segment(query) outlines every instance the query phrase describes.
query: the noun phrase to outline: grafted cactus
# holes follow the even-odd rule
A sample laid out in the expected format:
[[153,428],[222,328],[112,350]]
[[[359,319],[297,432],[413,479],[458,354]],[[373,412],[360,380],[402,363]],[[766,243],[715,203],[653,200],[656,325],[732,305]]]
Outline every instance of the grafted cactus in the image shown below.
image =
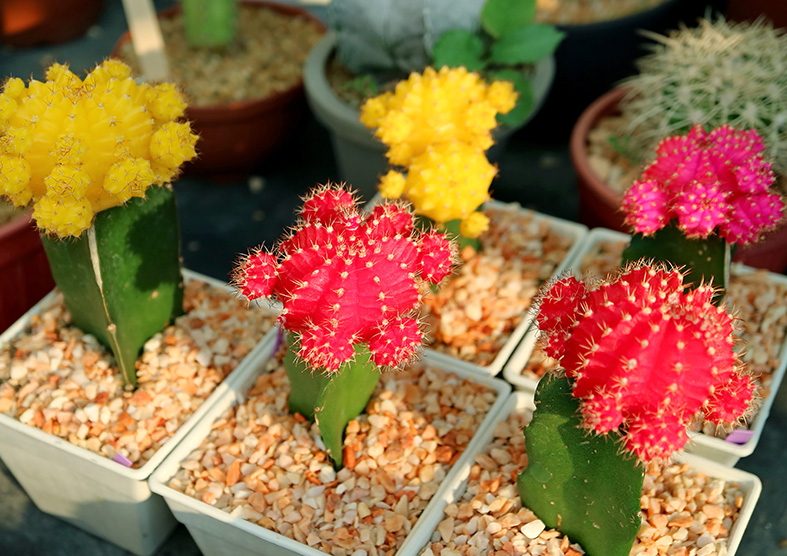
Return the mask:
[[[557,528],[581,544],[588,555],[628,555],[639,528],[638,505],[644,468],[640,463],[667,458],[684,447],[688,439],[686,427],[700,415],[715,423],[732,422],[745,417],[753,398],[754,386],[734,351],[733,319],[723,308],[712,305],[713,288],[704,285],[688,291],[680,271],[635,264],[593,289],[569,276],[552,284],[540,297],[538,322],[546,353],[560,361],[566,376],[541,380],[536,397],[536,412],[525,434],[530,463],[518,480],[522,501],[550,526]],[[615,470],[600,482],[595,469]]]
[[376,206],[368,215],[361,214],[352,195],[341,187],[325,186],[306,198],[294,231],[278,245],[277,255],[258,249],[241,259],[232,279],[247,300],[273,297],[283,304],[279,325],[298,336],[290,345],[306,365],[298,365],[293,356],[286,360],[294,394],[290,398],[290,409],[316,419],[329,453],[337,465],[341,464],[342,433],[347,423],[362,411],[373,391],[379,375],[377,367],[399,367],[411,360],[423,339],[417,320],[410,315],[419,305],[421,282],[437,283],[452,270],[453,247],[441,233],[415,231],[412,214],[401,205],[385,204]]
[[328,5],[328,23],[336,34],[338,54],[342,63],[352,71],[359,74],[397,75],[421,70],[430,64],[432,45],[445,30],[456,28],[477,29],[484,0],[334,0]]
[[475,238],[488,227],[488,219],[475,210],[489,198],[489,188],[497,170],[486,158],[485,151],[493,144],[492,131],[497,125],[496,114],[509,112],[515,106],[516,94],[510,81],[496,81],[488,84],[477,74],[462,68],[449,69],[445,67],[437,71],[429,67],[421,74],[414,73],[398,84],[395,93],[385,93],[367,101],[361,109],[361,120],[368,128],[376,128],[375,135],[389,147],[387,155],[392,164],[407,167],[406,174],[393,169],[381,179],[380,191],[385,198],[397,198],[404,194],[413,205],[417,214],[425,216],[442,225],[453,220],[461,220],[461,236]]
[[112,350],[122,377],[129,386],[136,383],[136,360],[143,343],[182,311],[182,280],[180,272],[178,227],[174,195],[166,183],[178,175],[180,165],[194,156],[196,139],[187,122],[179,122],[186,106],[181,94],[170,84],[136,84],[127,65],[108,59],[81,80],[64,66],[56,63],[47,70],[45,83],[32,79],[27,86],[18,78],[6,80],[0,99],[0,195],[6,195],[17,207],[33,202],[33,216],[39,228],[55,281],[76,326],[95,336]]
[[758,241],[765,232],[774,228],[782,218],[783,204],[780,195],[769,189],[775,179],[770,165],[763,157],[764,146],[762,138],[753,130],[740,131],[725,125],[706,133],[699,125],[686,135],[666,138],[658,145],[656,158],[644,171],[641,178],[625,193],[621,208],[626,214],[625,221],[636,234],[624,254],[624,263],[644,257],[665,261],[688,268],[694,283],[713,280],[715,286],[726,286],[731,244],[748,244]]

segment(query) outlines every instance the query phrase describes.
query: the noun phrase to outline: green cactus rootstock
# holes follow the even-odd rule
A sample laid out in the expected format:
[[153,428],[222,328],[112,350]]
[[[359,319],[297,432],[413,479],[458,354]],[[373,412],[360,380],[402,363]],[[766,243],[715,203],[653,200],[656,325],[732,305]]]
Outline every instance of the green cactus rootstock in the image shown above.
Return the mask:
[[732,248],[725,239],[715,234],[711,234],[706,238],[689,239],[673,222],[649,236],[638,233],[633,234],[630,243],[623,252],[622,265],[644,259],[670,263],[684,270],[686,282],[691,284],[690,289],[702,283],[711,283],[720,290],[713,300],[717,305],[723,300],[728,282]]
[[572,396],[570,383],[566,377],[546,377],[539,382],[535,397],[536,408],[531,422],[525,429],[525,441],[528,457],[528,465],[518,478],[518,489],[524,505],[531,509],[549,527],[558,529],[572,540],[578,542],[589,556],[628,556],[640,526],[639,503],[645,470],[634,457],[622,456],[622,447],[613,437],[591,434],[582,427],[578,401]]
[[314,372],[301,360],[296,357],[297,345],[289,344],[284,359],[285,368],[291,384],[289,406],[291,413],[299,413],[309,419],[317,422],[327,452],[337,469],[342,466],[344,432],[348,423],[363,412],[377,385],[380,375],[378,367],[370,361],[370,353],[366,346],[356,345],[355,350],[356,355],[354,360],[343,364],[338,372],[330,374]]
[[182,0],[187,41],[194,47],[219,48],[227,46],[234,38],[237,31],[238,9],[238,0]]
[[60,239],[42,235],[42,240],[57,287],[62,291],[65,304],[71,314],[73,324],[96,338],[112,350],[124,382],[131,386],[136,385],[136,361],[144,343],[182,313],[183,283],[180,269],[178,224],[174,194],[169,187],[153,187],[148,190],[146,199],[133,198],[125,205],[100,212],[91,227],[75,239]]

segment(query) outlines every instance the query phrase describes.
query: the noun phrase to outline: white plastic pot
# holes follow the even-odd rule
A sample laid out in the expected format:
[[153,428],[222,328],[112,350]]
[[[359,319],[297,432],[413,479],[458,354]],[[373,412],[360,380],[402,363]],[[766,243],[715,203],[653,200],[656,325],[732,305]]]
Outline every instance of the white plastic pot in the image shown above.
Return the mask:
[[[758,442],[777,392],[787,369],[787,345],[783,345],[780,351],[778,366],[772,374],[769,397],[763,400],[757,413],[748,425],[752,435],[742,445],[700,433],[690,433],[691,440],[687,447],[687,451],[724,465],[735,466],[740,458],[752,454]],[[529,360],[537,339],[537,327],[531,327],[526,333],[522,342],[517,348],[504,368],[503,376],[518,389],[530,392],[535,392],[537,381],[525,377],[520,373]],[[575,272],[579,270],[583,256],[590,251],[601,242],[628,242],[630,235],[602,228],[594,228],[586,236],[568,268]],[[732,274],[741,274],[755,271],[756,269],[733,263]],[[770,281],[787,284],[787,276],[768,272]]]
[[[177,524],[162,498],[151,491],[146,480],[165,458],[223,395],[237,391],[242,384],[258,374],[275,340],[275,328],[273,328],[149,461],[137,469],[130,468],[0,413],[0,457],[30,498],[41,511],[55,516],[138,555],[152,555]],[[55,298],[53,291],[42,300],[0,336],[0,345],[6,344],[22,331],[33,315],[38,313]],[[229,287],[215,279],[185,270],[184,279],[197,279],[219,287]]]
[[[691,468],[708,476],[726,481],[739,483],[744,494],[744,500],[738,516],[729,533],[727,548],[727,556],[734,556],[749,522],[762,489],[761,483],[758,477],[750,473],[722,465],[694,455],[686,454],[678,454],[675,461],[688,463]],[[514,392],[507,400],[502,410],[498,413],[495,421],[481,429],[474,440],[481,441],[473,444],[477,449],[472,458],[492,441],[496,423],[507,419],[512,412],[532,413],[534,409],[533,392]],[[442,497],[435,505],[435,512],[427,518],[433,532],[444,518],[443,511],[447,505],[459,501],[467,488],[470,466],[468,466],[462,475],[454,475],[452,485],[447,485]],[[431,534],[415,547],[415,553],[419,553],[430,540]],[[423,517],[425,526],[428,521]]]
[[[211,506],[171,488],[166,485],[179,469],[180,465],[208,434],[215,420],[243,397],[233,392],[225,392],[201,421],[166,459],[149,480],[150,488],[164,498],[178,521],[186,526],[202,553],[207,556],[224,556],[228,554],[235,556],[324,556],[323,552]],[[415,550],[428,539],[436,523],[434,512],[442,513],[442,509],[434,509],[447,496],[446,489],[452,489],[457,484],[455,477],[458,473],[464,473],[472,463],[472,456],[480,447],[480,434],[476,434],[465,451],[456,462],[410,532],[402,548],[397,552],[397,556],[416,555]],[[435,362],[429,353],[424,358],[425,363],[437,368],[448,370],[463,378],[472,378],[496,391],[497,398],[483,422],[479,430],[484,430],[495,421],[511,391],[510,385],[501,380],[478,374],[473,368],[454,359],[448,367]],[[253,377],[248,377],[244,384],[243,393],[253,385]],[[273,346],[268,345],[268,352],[272,354]]]
[[[304,68],[304,85],[309,106],[318,120],[329,130],[340,177],[360,192],[364,199],[369,200],[374,196],[379,176],[387,172],[388,164],[385,154],[386,147],[374,137],[372,132],[359,121],[360,110],[346,104],[337,97],[328,81],[326,74],[326,66],[335,48],[336,42],[335,33],[329,32],[313,47],[308,56]],[[532,118],[543,103],[551,86],[555,72],[554,58],[551,56],[536,63],[531,81],[536,105],[530,116]],[[494,135],[498,143],[503,139],[505,132],[500,130]],[[514,131],[509,129],[508,134]]]

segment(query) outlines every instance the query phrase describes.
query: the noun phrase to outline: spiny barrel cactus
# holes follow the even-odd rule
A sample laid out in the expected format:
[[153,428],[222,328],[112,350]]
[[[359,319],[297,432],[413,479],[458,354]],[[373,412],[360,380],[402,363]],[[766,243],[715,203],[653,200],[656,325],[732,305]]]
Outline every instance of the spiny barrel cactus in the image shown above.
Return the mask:
[[387,198],[397,198],[404,194],[412,203],[416,212],[441,224],[454,220],[461,220],[461,234],[466,237],[475,238],[489,226],[486,218],[475,210],[489,198],[489,188],[497,170],[486,158],[485,151],[494,143],[491,132],[497,125],[496,114],[509,112],[516,104],[516,94],[510,81],[497,81],[487,84],[478,74],[469,72],[464,68],[451,69],[444,67],[437,71],[429,67],[421,74],[414,73],[406,80],[399,83],[394,93],[386,93],[368,100],[361,109],[361,120],[368,128],[376,128],[375,135],[390,148],[387,155],[392,164],[407,167],[406,173],[392,170],[380,182],[380,193]]
[[582,412],[587,428],[599,434],[605,434],[623,428],[624,446],[644,461],[668,457],[687,443],[686,426],[700,414],[715,423],[734,422],[744,416],[752,400],[754,388],[750,377],[744,374],[734,351],[733,319],[723,308],[710,304],[714,288],[704,285],[686,292],[681,271],[633,265],[618,276],[592,290],[571,276],[558,281],[541,296],[538,323],[546,339],[546,354],[559,360],[569,378],[574,381],[573,396],[581,400]]
[[775,179],[770,164],[763,159],[764,144],[755,130],[735,130],[727,124],[707,132],[700,126],[696,126],[686,135],[666,138],[658,145],[656,158],[644,171],[641,178],[626,191],[621,207],[625,214],[625,222],[636,232],[624,254],[624,263],[645,257],[670,262],[678,266],[685,266],[694,283],[713,281],[714,286],[726,287],[730,255],[729,244],[748,244],[758,241],[765,232],[774,228],[781,221],[783,205],[780,195],[769,189]]
[[668,458],[687,443],[686,426],[700,415],[716,423],[735,421],[745,416],[754,395],[752,379],[743,373],[733,347],[733,319],[723,308],[712,305],[713,288],[704,285],[688,291],[680,271],[639,264],[629,266],[616,277],[590,287],[570,276],[549,285],[540,297],[538,321],[546,354],[560,360],[566,375],[543,378],[537,388],[533,420],[524,431],[529,463],[517,480],[522,501],[550,527],[554,527],[580,543],[589,556],[628,556],[639,529],[639,504],[646,461]]
[[[419,306],[421,282],[437,283],[452,270],[453,247],[442,233],[415,231],[412,213],[400,205],[380,204],[366,216],[357,210],[357,202],[345,188],[327,185],[306,197],[293,233],[280,242],[276,254],[258,249],[241,259],[233,274],[233,282],[248,300],[273,297],[284,305],[279,320],[281,326],[298,337],[291,343],[285,365],[293,386],[290,401],[291,410],[316,419],[329,454],[337,465],[341,465],[343,431],[347,423],[363,410],[379,378],[378,367],[399,367],[411,360],[423,338],[418,323],[410,314]],[[294,355],[295,350],[305,365],[299,365]]]
[[81,80],[64,65],[55,64],[48,69],[45,82],[31,80],[27,87],[21,79],[7,79],[0,95],[0,194],[8,197],[18,207],[33,202],[33,216],[40,230],[53,275],[75,325],[96,337],[112,350],[122,376],[129,385],[136,384],[135,362],[143,343],[183,310],[176,206],[171,188],[163,186],[178,174],[180,164],[194,156],[196,139],[188,124],[178,121],[186,106],[180,93],[169,83],[152,86],[135,82],[127,65],[108,59]]
[[630,149],[645,158],[663,137],[687,132],[696,125],[709,129],[729,124],[737,128],[753,128],[764,140],[767,158],[772,160],[777,174],[787,173],[787,79],[787,34],[766,21],[731,23],[720,17],[712,21],[704,20],[695,28],[680,28],[668,36],[648,35],[656,41],[652,53],[638,61],[639,73],[622,83],[630,90],[622,105]]

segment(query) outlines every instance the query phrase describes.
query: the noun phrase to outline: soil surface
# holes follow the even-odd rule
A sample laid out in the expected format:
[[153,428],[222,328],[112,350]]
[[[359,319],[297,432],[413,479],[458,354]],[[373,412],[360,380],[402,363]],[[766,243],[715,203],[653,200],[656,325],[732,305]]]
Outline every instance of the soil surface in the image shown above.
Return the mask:
[[[190,106],[204,106],[260,98],[286,90],[302,81],[302,68],[308,53],[324,32],[315,22],[304,18],[285,15],[264,7],[255,7],[240,5],[237,35],[234,42],[223,50],[194,48],[187,44],[183,19],[180,14],[160,20],[173,80],[184,90]],[[127,42],[121,47],[120,56],[128,61],[137,75],[142,74],[131,43]]]

